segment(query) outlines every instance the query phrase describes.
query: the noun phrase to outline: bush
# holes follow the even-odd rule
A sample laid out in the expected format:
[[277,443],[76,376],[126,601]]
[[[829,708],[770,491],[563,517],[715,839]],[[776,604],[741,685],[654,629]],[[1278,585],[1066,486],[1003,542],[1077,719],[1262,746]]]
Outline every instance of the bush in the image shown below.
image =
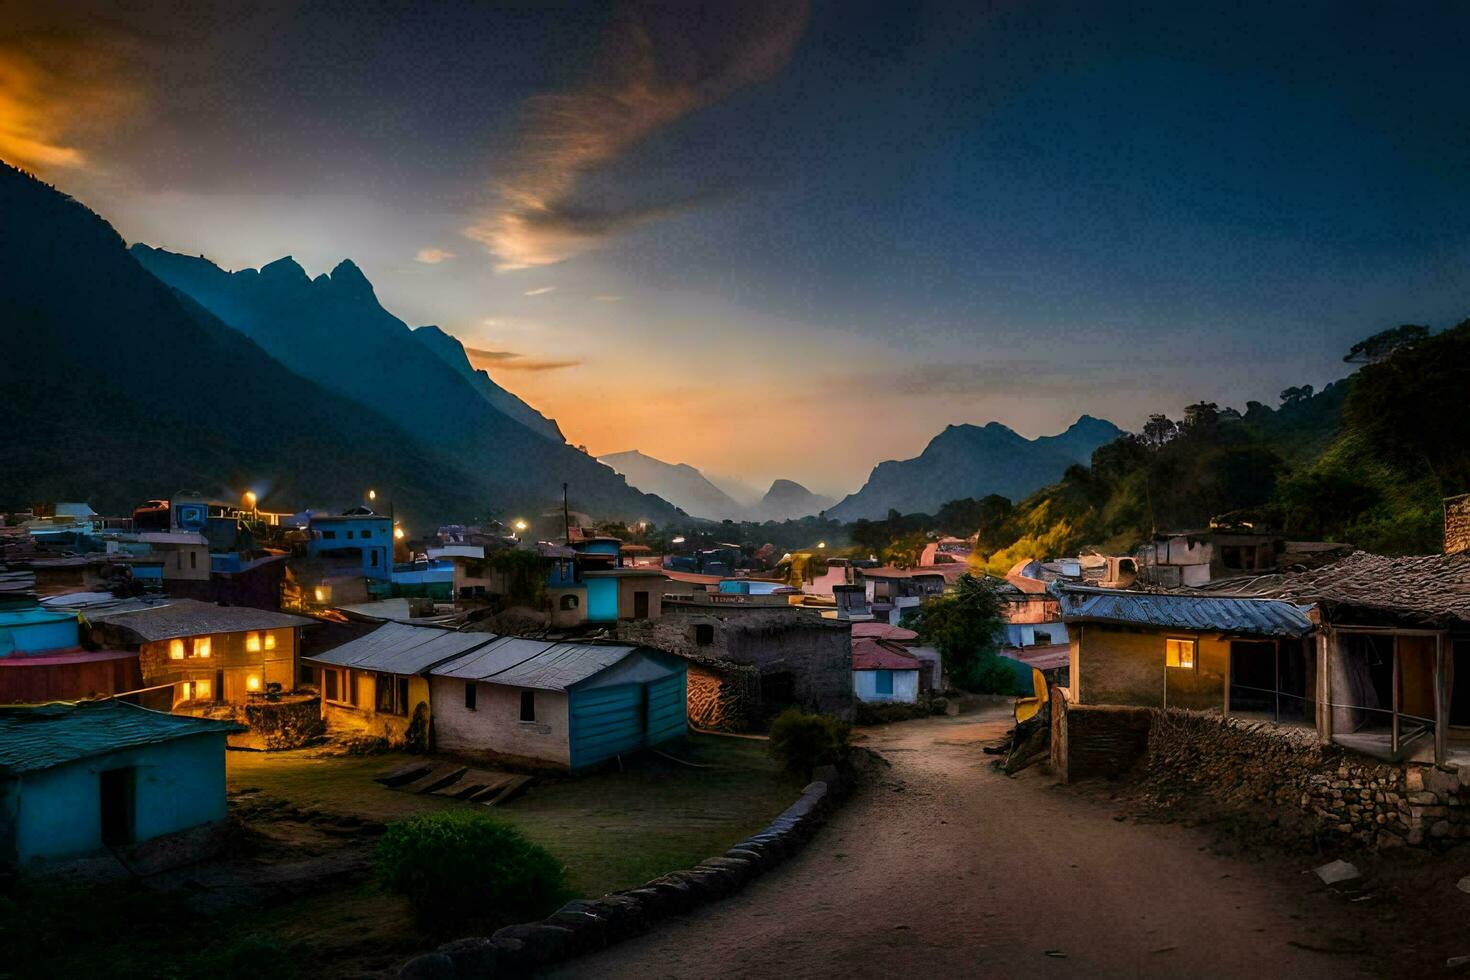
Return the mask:
[[850,728],[848,724],[828,715],[806,714],[795,708],[789,708],[776,718],[770,729],[769,752],[789,773],[808,779],[815,766],[840,763],[847,750]]
[[466,927],[496,928],[503,925],[544,917],[568,898],[564,869],[549,852],[525,839],[518,831],[484,814],[464,810],[427,814],[390,824],[379,843],[376,856],[378,875],[388,889],[408,897],[420,926],[434,932],[447,932]]

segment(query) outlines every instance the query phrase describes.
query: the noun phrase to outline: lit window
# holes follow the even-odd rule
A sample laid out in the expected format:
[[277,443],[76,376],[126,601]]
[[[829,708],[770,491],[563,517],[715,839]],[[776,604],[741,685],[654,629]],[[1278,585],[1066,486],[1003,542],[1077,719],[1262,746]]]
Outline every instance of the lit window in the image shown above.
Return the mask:
[[1166,638],[1166,667],[1188,668],[1193,669],[1196,665],[1197,640],[1189,639]]
[[261,687],[261,681],[258,675],[251,674],[247,676],[246,685],[247,690],[253,692],[259,691]]
[[211,654],[211,641],[209,637],[198,637],[193,640],[193,656],[197,658],[209,658]]
[[261,638],[259,633],[249,633],[246,637],[245,647],[248,652],[259,652],[261,649]]
[[264,648],[267,650],[275,649],[277,644],[276,638],[274,634],[269,632],[264,634]]
[[316,602],[325,602],[325,591],[321,588],[316,588],[314,591],[314,597]]
[[169,648],[169,655],[171,659],[182,660],[185,656],[185,647],[182,639],[175,639],[170,641]]
[[198,680],[193,682],[194,690],[194,698],[200,700],[205,700],[211,698],[211,682],[208,680]]

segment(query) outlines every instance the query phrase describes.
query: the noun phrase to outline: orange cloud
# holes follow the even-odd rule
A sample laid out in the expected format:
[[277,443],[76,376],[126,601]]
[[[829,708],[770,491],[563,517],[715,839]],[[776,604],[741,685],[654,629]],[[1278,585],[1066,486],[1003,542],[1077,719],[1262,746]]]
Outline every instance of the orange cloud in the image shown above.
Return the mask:
[[135,112],[142,103],[140,92],[123,79],[122,42],[115,38],[89,39],[48,36],[40,37],[0,38],[0,158],[43,175],[69,169],[95,168],[95,161],[85,146],[103,135]]
[[437,264],[455,257],[454,252],[436,247],[421,248],[416,254],[415,261],[424,264]]
[[590,208],[575,199],[580,180],[614,161],[632,146],[684,116],[775,75],[789,60],[808,20],[805,0],[748,0],[742,4],[672,5],[633,1],[624,6],[609,33],[598,81],[576,91],[536,98],[529,105],[523,152],[515,174],[499,186],[500,206],[464,232],[488,247],[498,257],[497,268],[507,270],[555,264],[596,246],[621,230],[688,206],[687,202],[665,202],[612,210]]
[[465,352],[471,363],[475,368],[484,370],[534,372],[544,372],[579,366],[584,362],[577,359],[558,360],[552,359],[540,359],[509,351],[496,351],[466,347]]

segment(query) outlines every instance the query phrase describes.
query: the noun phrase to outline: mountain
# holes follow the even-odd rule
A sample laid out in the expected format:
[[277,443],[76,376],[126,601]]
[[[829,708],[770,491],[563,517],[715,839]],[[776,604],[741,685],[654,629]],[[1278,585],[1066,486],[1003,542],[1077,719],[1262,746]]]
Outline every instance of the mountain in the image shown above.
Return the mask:
[[861,489],[827,510],[827,517],[845,521],[883,518],[891,508],[903,513],[934,512],[947,501],[965,498],[979,499],[995,493],[1015,501],[1041,487],[1056,481],[1070,465],[1088,462],[1093,451],[1123,434],[1113,423],[1083,415],[1062,434],[1029,440],[996,421],[983,426],[951,425],[933,439],[917,458],[879,463]]
[[289,256],[255,269],[226,272],[205,258],[180,255],[138,244],[131,253],[145,269],[251,339],[290,370],[393,421],[426,448],[460,468],[487,489],[478,510],[529,510],[560,499],[562,482],[570,484],[572,505],[597,517],[664,520],[678,516],[671,504],[633,489],[615,472],[550,434],[556,427],[492,382],[485,373],[469,371],[462,347],[436,329],[415,331],[380,305],[368,280],[350,259],[313,279]]
[[554,420],[549,420],[516,396],[497,385],[487,371],[474,369],[461,342],[437,326],[430,325],[412,329],[413,335],[470,382],[493,408],[549,439],[564,443],[564,437]]
[[764,521],[781,521],[815,515],[833,506],[835,499],[815,494],[800,484],[787,479],[776,479],[755,509],[758,519]]
[[598,460],[626,477],[630,485],[649,493],[654,493],[682,509],[692,516],[715,520],[740,519],[747,510],[713,484],[696,468],[687,464],[671,464],[633,450],[600,456]]
[[250,340],[143,270],[113,227],[81,204],[23,172],[0,163],[0,310],[4,310],[4,352],[0,366],[0,510],[55,499],[86,499],[104,513],[126,513],[140,501],[190,488],[237,498],[247,486],[258,490],[265,506],[288,508],[357,503],[368,484],[386,493],[410,529],[483,505],[486,482],[419,447],[391,421],[288,370]]

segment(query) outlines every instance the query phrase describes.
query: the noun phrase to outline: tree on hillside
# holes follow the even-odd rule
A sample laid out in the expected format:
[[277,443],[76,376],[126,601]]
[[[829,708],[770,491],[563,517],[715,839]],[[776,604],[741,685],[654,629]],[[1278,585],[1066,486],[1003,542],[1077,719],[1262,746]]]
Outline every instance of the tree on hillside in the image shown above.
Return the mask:
[[1177,423],[1162,414],[1154,414],[1149,417],[1142,430],[1142,442],[1150,449],[1157,450],[1177,436],[1179,429]]
[[942,505],[935,515],[933,529],[943,534],[965,537],[978,533],[982,547],[998,535],[1001,527],[1012,510],[1011,500],[995,493],[978,500],[971,498],[952,500]]
[[1280,392],[1280,399],[1283,406],[1297,404],[1310,399],[1314,393],[1314,385],[1306,385],[1289,387]]
[[1422,325],[1406,324],[1379,332],[1355,344],[1343,360],[1348,363],[1376,364],[1385,360],[1400,350],[1414,347],[1430,337],[1430,327]]
[[954,592],[926,599],[912,623],[925,643],[939,650],[947,674],[954,685],[966,690],[982,693],[1012,693],[1015,686],[1015,671],[997,655],[997,640],[1005,624],[1000,597],[988,581],[965,573],[958,581]]

